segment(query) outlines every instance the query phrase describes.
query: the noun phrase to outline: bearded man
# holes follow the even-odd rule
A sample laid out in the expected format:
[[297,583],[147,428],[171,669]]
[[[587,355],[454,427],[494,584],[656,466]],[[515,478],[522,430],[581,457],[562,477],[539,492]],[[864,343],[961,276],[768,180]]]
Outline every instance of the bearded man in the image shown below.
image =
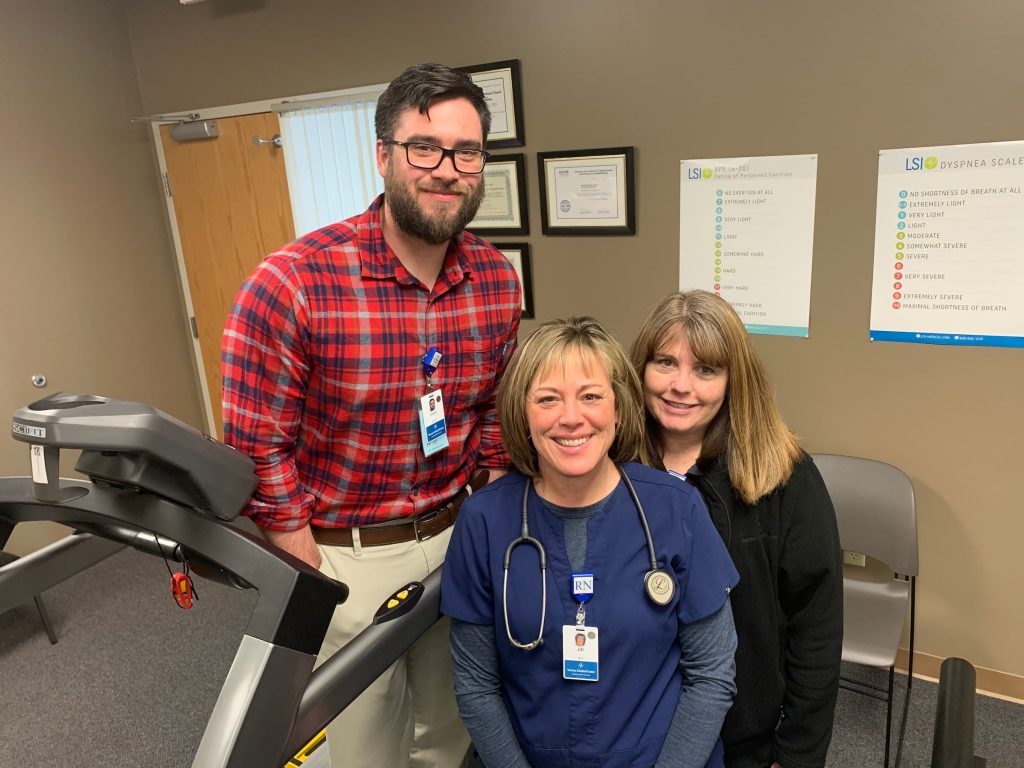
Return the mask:
[[[376,111],[376,162],[386,190],[362,215],[319,229],[269,255],[242,286],[227,322],[222,345],[224,438],[256,461],[259,484],[246,512],[262,529],[269,541],[350,587],[350,599],[338,608],[318,659],[321,663],[369,625],[377,608],[398,586],[422,579],[443,561],[458,508],[478,470],[488,470],[492,481],[509,467],[495,412],[495,389],[515,347],[520,317],[520,286],[513,267],[496,248],[464,230],[480,207],[490,114],[482,90],[465,74],[433,63],[408,68],[381,94]],[[452,688],[447,619],[440,621],[327,728],[333,766],[458,766],[470,742],[458,718]]]

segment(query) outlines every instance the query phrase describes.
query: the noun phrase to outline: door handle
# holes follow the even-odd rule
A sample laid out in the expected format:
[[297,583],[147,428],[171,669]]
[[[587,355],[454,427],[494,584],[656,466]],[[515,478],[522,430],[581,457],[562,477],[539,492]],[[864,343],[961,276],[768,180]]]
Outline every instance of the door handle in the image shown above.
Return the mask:
[[277,147],[282,147],[282,138],[280,134],[275,134],[269,139],[262,138],[257,135],[253,135],[253,144],[258,147],[263,144],[271,144]]

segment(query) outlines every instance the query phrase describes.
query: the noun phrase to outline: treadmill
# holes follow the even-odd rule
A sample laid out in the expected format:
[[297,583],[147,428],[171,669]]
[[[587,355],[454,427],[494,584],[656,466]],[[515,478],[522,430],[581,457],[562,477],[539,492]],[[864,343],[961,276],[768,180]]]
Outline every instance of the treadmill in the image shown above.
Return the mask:
[[[68,525],[75,533],[0,569],[0,612],[19,605],[126,546],[183,564],[186,570],[240,589],[256,589],[257,600],[193,761],[193,768],[281,768],[439,619],[440,569],[422,581],[399,586],[377,613],[374,623],[315,671],[313,666],[336,606],[347,599],[349,589],[268,542],[231,524],[245,507],[257,483],[253,462],[245,455],[146,404],[90,395],[57,393],[18,410],[12,420],[12,438],[28,444],[33,476],[0,478],[0,549],[17,523],[47,520]],[[64,448],[81,450],[75,469],[90,480],[60,478],[59,457]]]

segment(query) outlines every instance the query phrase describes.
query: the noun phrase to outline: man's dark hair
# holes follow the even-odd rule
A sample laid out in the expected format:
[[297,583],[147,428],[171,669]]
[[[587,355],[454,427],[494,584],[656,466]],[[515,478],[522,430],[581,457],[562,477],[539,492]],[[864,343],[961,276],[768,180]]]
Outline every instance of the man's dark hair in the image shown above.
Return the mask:
[[427,114],[430,106],[439,101],[457,98],[465,98],[474,106],[480,118],[485,142],[490,129],[491,117],[483,91],[467,74],[436,63],[427,63],[410,67],[393,80],[378,100],[375,117],[376,138],[383,140],[392,140],[401,113],[413,106],[422,114]]

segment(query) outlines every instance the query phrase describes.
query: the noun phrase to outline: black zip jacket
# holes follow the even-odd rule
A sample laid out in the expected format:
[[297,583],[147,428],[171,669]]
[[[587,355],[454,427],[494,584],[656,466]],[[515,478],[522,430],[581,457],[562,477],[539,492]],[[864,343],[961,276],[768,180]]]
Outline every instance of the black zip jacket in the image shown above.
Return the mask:
[[736,662],[737,697],[726,719],[722,734],[727,768],[762,768],[776,761],[784,768],[823,768],[831,738],[838,684],[843,628],[841,552],[834,509],[821,476],[809,455],[803,457],[787,483],[752,505],[745,504],[732,490],[724,458],[691,469],[686,478],[700,490],[740,575],[740,582],[730,595],[738,639]]

